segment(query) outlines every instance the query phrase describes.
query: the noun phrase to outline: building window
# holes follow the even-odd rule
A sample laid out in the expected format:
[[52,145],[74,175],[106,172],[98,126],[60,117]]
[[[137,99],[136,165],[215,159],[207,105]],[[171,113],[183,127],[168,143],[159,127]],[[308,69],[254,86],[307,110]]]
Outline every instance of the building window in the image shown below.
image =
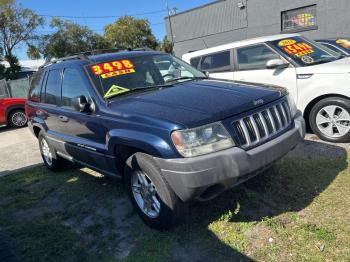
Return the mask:
[[316,5],[311,5],[313,6],[309,6],[295,9],[282,12],[282,32],[297,32],[318,29],[317,24],[317,20]]

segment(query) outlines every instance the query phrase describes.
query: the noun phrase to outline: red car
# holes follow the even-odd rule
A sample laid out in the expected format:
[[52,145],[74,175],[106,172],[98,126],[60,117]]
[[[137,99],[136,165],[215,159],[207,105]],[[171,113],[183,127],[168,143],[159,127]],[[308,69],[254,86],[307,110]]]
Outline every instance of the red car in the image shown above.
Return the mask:
[[14,128],[19,128],[24,127],[27,123],[27,118],[25,112],[25,103],[26,99],[20,98],[0,98],[0,125],[5,124],[10,126]]

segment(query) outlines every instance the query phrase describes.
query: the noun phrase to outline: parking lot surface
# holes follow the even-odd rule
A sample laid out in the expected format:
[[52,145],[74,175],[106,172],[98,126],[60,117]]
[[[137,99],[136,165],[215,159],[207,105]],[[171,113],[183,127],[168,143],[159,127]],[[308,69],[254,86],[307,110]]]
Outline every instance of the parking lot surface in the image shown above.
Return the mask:
[[11,129],[5,126],[0,126],[0,176],[34,166],[42,163],[42,161],[36,139],[30,132],[28,128],[16,129]]
[[[42,161],[36,139],[30,132],[28,128],[18,129],[11,129],[4,126],[0,126],[0,176],[1,176],[40,164],[42,164]],[[323,157],[332,159],[346,156],[346,152],[350,150],[350,143],[340,144],[329,143],[321,141],[313,134],[307,134],[305,141],[300,144],[289,154],[294,157]]]

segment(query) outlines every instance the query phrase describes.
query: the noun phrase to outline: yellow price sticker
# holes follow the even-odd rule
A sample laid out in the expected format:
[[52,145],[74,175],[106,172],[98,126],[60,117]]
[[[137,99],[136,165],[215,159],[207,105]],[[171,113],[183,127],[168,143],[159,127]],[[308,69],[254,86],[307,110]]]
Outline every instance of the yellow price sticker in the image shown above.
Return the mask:
[[295,44],[297,42],[293,39],[285,39],[281,41],[277,44],[281,47],[283,47]]
[[104,96],[104,98],[108,98],[114,96],[127,92],[131,91],[130,90],[126,88],[115,85],[112,85],[111,87]]

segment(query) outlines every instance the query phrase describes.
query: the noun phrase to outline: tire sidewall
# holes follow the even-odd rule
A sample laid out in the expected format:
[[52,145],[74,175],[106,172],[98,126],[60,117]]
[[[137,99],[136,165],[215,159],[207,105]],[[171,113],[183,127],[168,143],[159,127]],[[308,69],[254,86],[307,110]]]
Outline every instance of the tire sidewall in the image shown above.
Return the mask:
[[[167,184],[162,176],[160,171],[153,162],[152,158],[145,154],[137,153],[129,158],[126,163],[124,179],[125,186],[132,203],[135,208],[140,216],[146,224],[153,228],[160,229],[158,230],[168,229],[176,224],[176,211],[177,205],[179,201],[172,190]],[[161,205],[159,217],[155,218],[151,218],[144,214],[138,205],[133,195],[132,188],[132,175],[135,170],[140,170],[146,173],[149,178],[153,183],[157,191]]]
[[[22,128],[26,126],[27,124],[27,120],[28,122],[27,116],[26,116],[24,111],[22,110],[15,110],[11,112],[10,113],[8,117],[8,124],[13,128]],[[22,113],[24,116],[26,120],[25,124],[23,126],[19,126],[15,124],[12,120],[14,114],[16,114],[17,113]]]
[[341,143],[348,142],[350,141],[350,131],[345,135],[341,137],[337,138],[332,138],[325,135],[321,132],[317,126],[316,121],[317,113],[323,108],[330,105],[340,106],[341,107],[348,111],[349,115],[350,113],[350,100],[343,98],[337,98],[333,97],[335,98],[327,98],[318,102],[312,109],[310,113],[309,123],[312,130],[318,137],[325,141],[337,143]]

